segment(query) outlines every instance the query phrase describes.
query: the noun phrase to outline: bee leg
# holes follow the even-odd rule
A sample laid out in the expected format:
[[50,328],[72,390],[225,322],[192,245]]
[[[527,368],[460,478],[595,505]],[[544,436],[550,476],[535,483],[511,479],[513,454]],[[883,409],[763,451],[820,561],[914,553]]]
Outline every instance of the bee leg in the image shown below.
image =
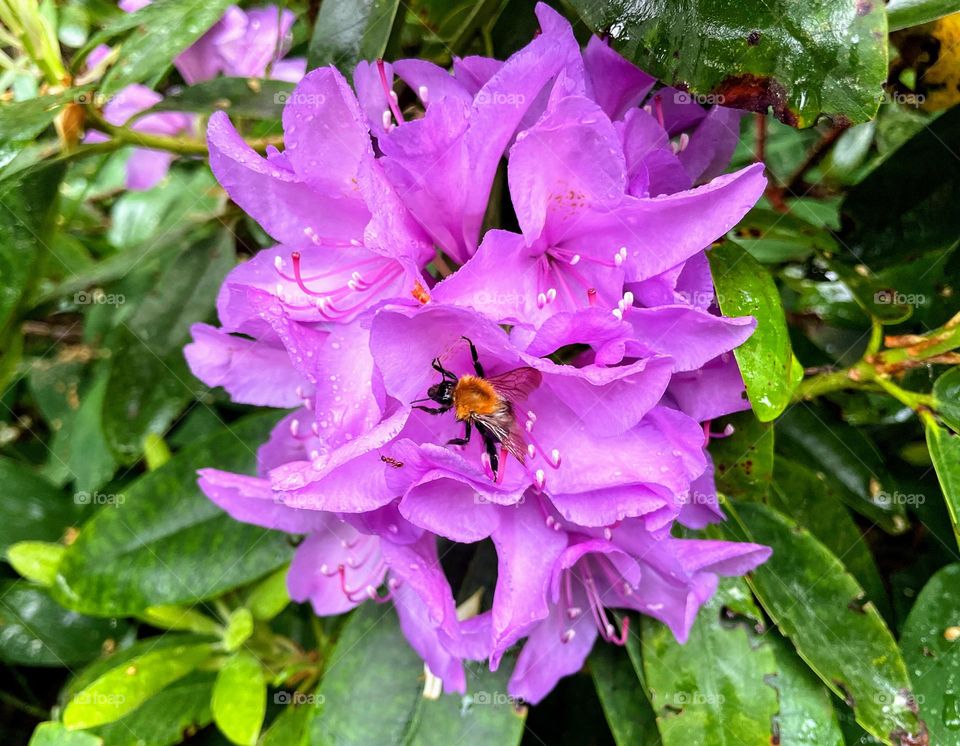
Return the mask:
[[499,474],[500,470],[499,465],[499,456],[497,448],[498,444],[494,437],[484,436],[483,441],[484,439],[485,450],[489,458],[492,473],[493,473],[495,482],[499,482]]
[[445,413],[451,409],[451,407],[430,407],[422,405],[415,405],[411,408],[426,412],[435,415],[439,415]]
[[447,441],[447,445],[466,445],[470,442],[472,427],[470,420],[465,420],[465,435],[461,438],[455,438]]
[[453,381],[457,381],[457,376],[450,371],[444,368],[439,358],[435,358],[432,362],[432,366],[435,370],[441,374],[444,379],[448,379]]
[[478,352],[473,342],[466,336],[460,337],[467,342],[469,346],[473,363],[477,376],[484,378],[485,376],[483,368],[480,362]]

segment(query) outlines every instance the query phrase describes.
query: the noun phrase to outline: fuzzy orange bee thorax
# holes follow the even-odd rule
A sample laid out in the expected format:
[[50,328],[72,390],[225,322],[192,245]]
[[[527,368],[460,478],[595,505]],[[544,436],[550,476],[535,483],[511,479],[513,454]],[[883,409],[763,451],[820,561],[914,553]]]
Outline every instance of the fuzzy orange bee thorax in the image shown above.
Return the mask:
[[457,419],[462,421],[468,419],[473,415],[490,415],[497,411],[500,405],[501,398],[490,383],[482,378],[468,375],[460,377],[454,389],[453,396]]

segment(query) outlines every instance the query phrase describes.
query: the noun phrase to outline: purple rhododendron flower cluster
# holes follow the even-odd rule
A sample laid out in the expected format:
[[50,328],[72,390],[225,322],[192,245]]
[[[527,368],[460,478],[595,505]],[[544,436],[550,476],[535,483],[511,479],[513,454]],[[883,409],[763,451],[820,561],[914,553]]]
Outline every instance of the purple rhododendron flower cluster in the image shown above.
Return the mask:
[[[282,59],[290,46],[290,33],[295,17],[294,12],[271,5],[245,11],[236,6],[230,6],[222,18],[198,40],[174,59],[174,65],[189,86],[221,76],[268,78],[296,82],[304,76],[307,61],[303,58]],[[131,190],[150,190],[164,178],[174,157],[170,152],[136,147],[128,160],[126,187]],[[121,127],[163,100],[163,96],[145,85],[133,84],[124,88],[104,106],[104,119],[111,124]],[[198,118],[193,114],[178,112],[157,112],[142,116],[131,125],[134,130],[148,134],[172,136],[194,132],[198,125]],[[120,0],[121,10],[132,13],[150,4],[150,0]],[[93,67],[110,53],[109,47],[102,46],[93,51],[87,64]],[[91,142],[107,140],[104,135],[93,131],[86,139]]]
[[[333,67],[312,71],[300,82],[283,111],[284,147],[262,157],[248,147],[222,111],[210,117],[208,136],[212,170],[231,197],[279,243],[232,270],[218,295],[219,328],[198,323],[186,352],[192,371],[209,386],[223,386],[236,402],[291,409],[258,452],[258,477],[203,469],[199,482],[209,498],[239,520],[304,536],[289,570],[289,593],[322,615],[339,614],[369,599],[393,603],[409,642],[448,690],[465,691],[464,659],[487,660],[496,668],[507,649],[524,640],[509,686],[512,695],[537,703],[564,676],[579,670],[596,639],[624,643],[632,611],[658,618],[682,641],[722,575],[742,575],[769,557],[766,546],[676,537],[676,526],[698,529],[721,519],[707,446],[710,419],[749,407],[731,350],[752,334],[754,319],[722,317],[716,306],[705,251],[755,204],[766,185],[761,164],[721,176],[737,140],[740,113],[719,107],[707,109],[655,81],[594,37],[581,51],[566,20],[541,4],[539,35],[505,62],[479,57],[456,59],[450,72],[420,59],[357,65],[352,88]],[[498,573],[493,597],[471,616],[458,608],[440,560],[446,547],[487,540],[497,549]],[[504,155],[515,230],[489,228],[491,189]]]

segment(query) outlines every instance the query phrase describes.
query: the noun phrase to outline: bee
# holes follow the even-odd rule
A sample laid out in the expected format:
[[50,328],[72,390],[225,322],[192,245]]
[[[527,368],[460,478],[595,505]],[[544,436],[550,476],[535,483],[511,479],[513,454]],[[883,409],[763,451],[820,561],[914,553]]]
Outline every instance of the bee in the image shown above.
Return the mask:
[[392,457],[383,455],[381,453],[380,457],[381,461],[389,465],[394,468],[398,469],[404,467],[404,462],[403,462]]
[[[426,398],[413,401],[414,408],[437,416],[454,409],[456,420],[464,423],[464,437],[448,440],[447,445],[464,445],[469,444],[474,427],[482,439],[495,480],[500,476],[498,446],[518,459],[521,464],[525,463],[526,443],[515,413],[516,407],[540,385],[542,377],[539,371],[530,367],[519,368],[486,378],[475,344],[468,337],[462,337],[469,346],[475,375],[458,376],[445,368],[438,357],[432,361],[432,366],[441,376],[441,381],[428,389]],[[436,402],[437,407],[416,404],[428,401]]]

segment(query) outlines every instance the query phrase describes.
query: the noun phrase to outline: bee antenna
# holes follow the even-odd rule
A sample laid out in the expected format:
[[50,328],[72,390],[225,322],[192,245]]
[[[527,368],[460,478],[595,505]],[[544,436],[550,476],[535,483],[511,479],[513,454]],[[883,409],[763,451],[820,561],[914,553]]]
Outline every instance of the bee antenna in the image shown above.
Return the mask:
[[426,398],[415,399],[417,400],[413,400],[409,403],[413,404],[421,402],[433,401],[428,397],[424,397]]

